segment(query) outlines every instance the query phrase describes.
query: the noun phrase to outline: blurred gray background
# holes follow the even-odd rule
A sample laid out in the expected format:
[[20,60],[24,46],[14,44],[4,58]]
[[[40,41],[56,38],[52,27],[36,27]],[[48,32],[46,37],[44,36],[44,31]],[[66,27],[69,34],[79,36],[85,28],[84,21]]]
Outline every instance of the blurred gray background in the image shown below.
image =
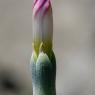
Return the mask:
[[[56,91],[57,95],[95,95],[95,0],[52,0],[53,11],[54,23],[54,39],[53,37],[54,51],[56,56],[57,62]],[[32,95],[32,87],[31,78],[29,70],[29,64],[32,51],[32,6],[33,0],[0,0],[0,95]],[[2,86],[2,82],[4,77],[5,77],[15,83],[16,87],[16,88],[11,91]]]

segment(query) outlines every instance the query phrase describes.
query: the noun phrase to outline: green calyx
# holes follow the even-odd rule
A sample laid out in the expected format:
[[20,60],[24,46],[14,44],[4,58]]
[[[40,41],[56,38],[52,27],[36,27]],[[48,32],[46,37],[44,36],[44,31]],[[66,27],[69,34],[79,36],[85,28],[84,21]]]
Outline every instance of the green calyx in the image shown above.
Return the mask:
[[35,55],[34,51],[32,54],[31,61],[32,77],[33,91],[33,95],[56,95],[56,88],[55,84],[56,76],[56,63],[55,56],[52,50],[50,53],[50,54],[49,58],[48,55],[42,51],[41,51],[38,56],[35,62]]

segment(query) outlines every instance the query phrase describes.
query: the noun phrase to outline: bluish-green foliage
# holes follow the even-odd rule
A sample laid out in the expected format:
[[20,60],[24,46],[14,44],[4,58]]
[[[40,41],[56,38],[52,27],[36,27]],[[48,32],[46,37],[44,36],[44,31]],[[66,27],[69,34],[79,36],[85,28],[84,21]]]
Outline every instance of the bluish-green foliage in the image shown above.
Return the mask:
[[55,79],[56,75],[56,64],[55,57],[53,51],[51,51],[49,56],[45,53],[44,52],[40,52],[36,61],[35,62],[35,57],[34,59],[35,55],[34,57],[32,53],[31,62],[32,76],[32,81],[33,87],[35,94],[36,95],[54,95],[56,94],[55,89],[55,81],[56,77]]

